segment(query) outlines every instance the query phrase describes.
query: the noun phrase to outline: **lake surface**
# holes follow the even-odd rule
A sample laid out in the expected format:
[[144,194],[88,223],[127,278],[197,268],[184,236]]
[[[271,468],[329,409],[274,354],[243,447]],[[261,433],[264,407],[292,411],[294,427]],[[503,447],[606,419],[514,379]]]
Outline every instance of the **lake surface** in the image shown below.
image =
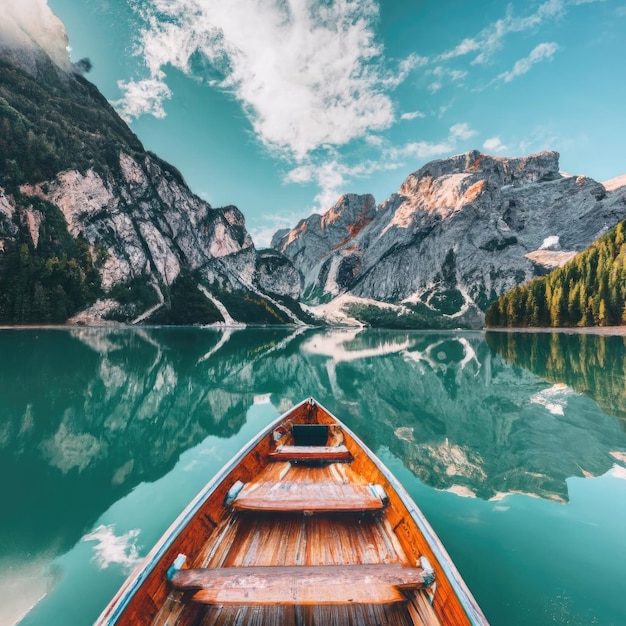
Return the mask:
[[560,334],[461,333],[264,329],[221,331],[205,329],[77,329],[0,330],[0,625],[91,625],[129,573],[201,487],[264,425],[298,401],[312,395],[347,423],[392,470],[423,510],[493,625],[626,624],[626,338]]

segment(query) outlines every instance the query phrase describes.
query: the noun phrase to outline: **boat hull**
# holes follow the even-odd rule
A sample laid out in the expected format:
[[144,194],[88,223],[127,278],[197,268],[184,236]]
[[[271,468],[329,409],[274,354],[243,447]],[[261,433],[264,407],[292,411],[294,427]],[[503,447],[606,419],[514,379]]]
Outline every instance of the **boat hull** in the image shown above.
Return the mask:
[[[161,538],[97,620],[96,625],[216,624],[241,623],[272,624],[488,624],[483,614],[434,531],[408,493],[388,469],[349,428],[313,399],[307,399],[272,422],[248,444],[207,484]],[[319,427],[326,428],[327,440],[320,439]]]

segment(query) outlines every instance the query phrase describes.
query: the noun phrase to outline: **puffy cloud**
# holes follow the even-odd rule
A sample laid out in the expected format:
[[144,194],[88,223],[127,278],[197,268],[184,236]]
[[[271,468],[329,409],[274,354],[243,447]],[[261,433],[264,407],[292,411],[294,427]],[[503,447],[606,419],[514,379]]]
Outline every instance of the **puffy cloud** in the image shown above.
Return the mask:
[[50,9],[46,0],[2,0],[2,16],[0,20],[0,45],[12,48],[34,48],[38,46],[44,49],[57,65],[69,70],[70,64],[69,54],[67,49],[68,41],[64,26],[57,16]]
[[150,75],[149,81],[121,83],[126,95],[117,105],[129,117],[136,117],[145,112],[163,114],[162,100],[170,95],[165,82],[164,67],[171,65],[187,73],[197,73],[193,66],[200,57],[213,73],[212,83],[230,91],[239,100],[252,123],[256,135],[266,146],[282,151],[299,160],[321,146],[345,144],[372,131],[387,129],[394,121],[394,107],[388,91],[402,82],[411,71],[427,62],[422,57],[412,55],[402,61],[394,71],[386,70],[382,46],[377,42],[375,28],[378,12],[376,0],[307,0],[296,2],[291,0],[153,0],[150,4],[134,4],[147,23],[140,35],[139,49]]
[[172,96],[171,90],[162,80],[156,79],[146,79],[139,81],[119,81],[118,84],[121,90],[125,92],[125,97],[112,103],[117,109],[120,114],[127,122],[144,114],[150,114],[157,118],[164,118],[166,114],[164,107],[164,101]]
[[354,165],[348,165],[341,160],[340,156],[335,155],[319,161],[310,161],[291,170],[284,178],[285,183],[315,183],[320,190],[315,197],[313,205],[309,207],[309,211],[323,213],[329,209],[346,190],[347,183],[353,179],[366,177],[376,171],[393,170],[398,169],[402,164],[398,159],[396,154],[385,148],[382,152],[382,157],[378,159],[366,159]]
[[559,47],[555,42],[549,43],[542,43],[538,45],[533,49],[528,57],[518,60],[510,71],[501,73],[497,78],[507,83],[519,76],[523,75],[529,72],[533,65],[545,60],[551,60]]
[[450,129],[450,138],[453,140],[467,140],[471,138],[476,135],[476,131],[475,131],[466,123],[460,123],[453,125]]
[[504,144],[502,142],[500,137],[493,137],[487,139],[483,144],[483,149],[491,153],[496,153],[508,151],[508,147]]
[[399,161],[409,158],[428,159],[452,153],[458,150],[458,146],[459,142],[468,140],[478,134],[466,123],[458,123],[450,127],[448,135],[445,139],[434,142],[420,141],[407,143],[403,146],[389,148],[384,156],[385,159],[391,161]]

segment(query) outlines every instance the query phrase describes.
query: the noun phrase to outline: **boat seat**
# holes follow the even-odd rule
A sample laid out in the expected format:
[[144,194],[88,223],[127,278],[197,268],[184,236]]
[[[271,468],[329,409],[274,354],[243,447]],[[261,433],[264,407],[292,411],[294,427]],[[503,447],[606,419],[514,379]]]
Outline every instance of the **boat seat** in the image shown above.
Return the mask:
[[193,593],[192,600],[200,603],[227,605],[279,605],[360,604],[383,604],[406,601],[407,597],[401,592],[429,587],[434,580],[432,573],[418,567],[411,567],[397,563],[385,564],[333,565],[305,566],[267,566],[191,569],[175,569],[167,575],[174,589]]
[[274,431],[274,441],[278,444],[274,450],[268,454],[268,460],[273,461],[306,462],[320,462],[324,463],[343,462],[349,462],[353,460],[352,454],[343,443],[344,439],[341,429],[334,425],[320,424],[291,424],[288,429],[284,427],[280,427]]
[[310,446],[283,445],[276,448],[276,450],[270,453],[267,458],[271,461],[288,461],[292,462],[305,461],[346,462],[350,462],[353,458],[350,452],[344,445],[332,446],[318,446],[314,445]]
[[281,482],[255,482],[237,486],[236,491],[227,501],[234,509],[244,511],[326,513],[337,512],[362,512],[383,510],[387,503],[387,497],[381,485],[359,485],[326,481],[305,482],[301,481],[283,481]]

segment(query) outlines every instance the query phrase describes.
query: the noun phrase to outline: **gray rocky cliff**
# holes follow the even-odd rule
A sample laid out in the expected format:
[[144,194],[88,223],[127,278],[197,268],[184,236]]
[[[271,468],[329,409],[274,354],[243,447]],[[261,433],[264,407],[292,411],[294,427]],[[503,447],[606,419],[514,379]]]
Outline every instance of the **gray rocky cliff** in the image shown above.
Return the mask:
[[[304,278],[305,289],[317,288],[321,291],[332,292],[336,290],[333,284],[326,284],[325,280],[338,280],[343,284],[343,273],[347,272],[351,275],[346,278],[350,281],[354,272],[349,263],[344,261],[342,267],[329,272],[329,257],[336,250],[341,250],[372,222],[376,214],[375,198],[371,195],[345,194],[339,198],[338,202],[323,215],[315,214],[302,221],[291,231],[279,231],[273,238],[271,246],[285,253]],[[309,292],[305,297],[311,297]]]
[[[0,110],[8,117],[0,141],[0,319],[7,323],[60,322],[70,317],[79,324],[110,320],[137,323],[221,323],[238,324],[299,323],[309,318],[295,302],[300,292],[300,278],[284,256],[275,275],[268,275],[269,262],[260,258],[245,227],[244,215],[236,207],[214,208],[191,192],[178,170],[147,151],[96,89],[70,67],[61,67],[39,49],[31,48],[25,63],[16,64],[6,48],[0,55]],[[62,306],[53,306],[57,293]],[[70,285],[65,277],[74,270]],[[56,274],[49,268],[59,266]]]
[[491,301],[514,286],[567,261],[626,216],[626,195],[623,187],[609,193],[603,185],[583,176],[574,177],[560,173],[557,152],[544,152],[520,158],[493,157],[474,151],[428,164],[407,177],[399,191],[375,209],[363,209],[364,225],[342,241],[321,227],[327,215],[342,216],[342,201],[323,216],[312,216],[287,233],[280,232],[272,242],[302,273],[304,294],[312,304],[326,304],[319,310],[324,313],[349,303],[363,316],[363,307],[378,302],[396,305],[394,316],[407,322],[445,326],[482,326],[485,309]]

